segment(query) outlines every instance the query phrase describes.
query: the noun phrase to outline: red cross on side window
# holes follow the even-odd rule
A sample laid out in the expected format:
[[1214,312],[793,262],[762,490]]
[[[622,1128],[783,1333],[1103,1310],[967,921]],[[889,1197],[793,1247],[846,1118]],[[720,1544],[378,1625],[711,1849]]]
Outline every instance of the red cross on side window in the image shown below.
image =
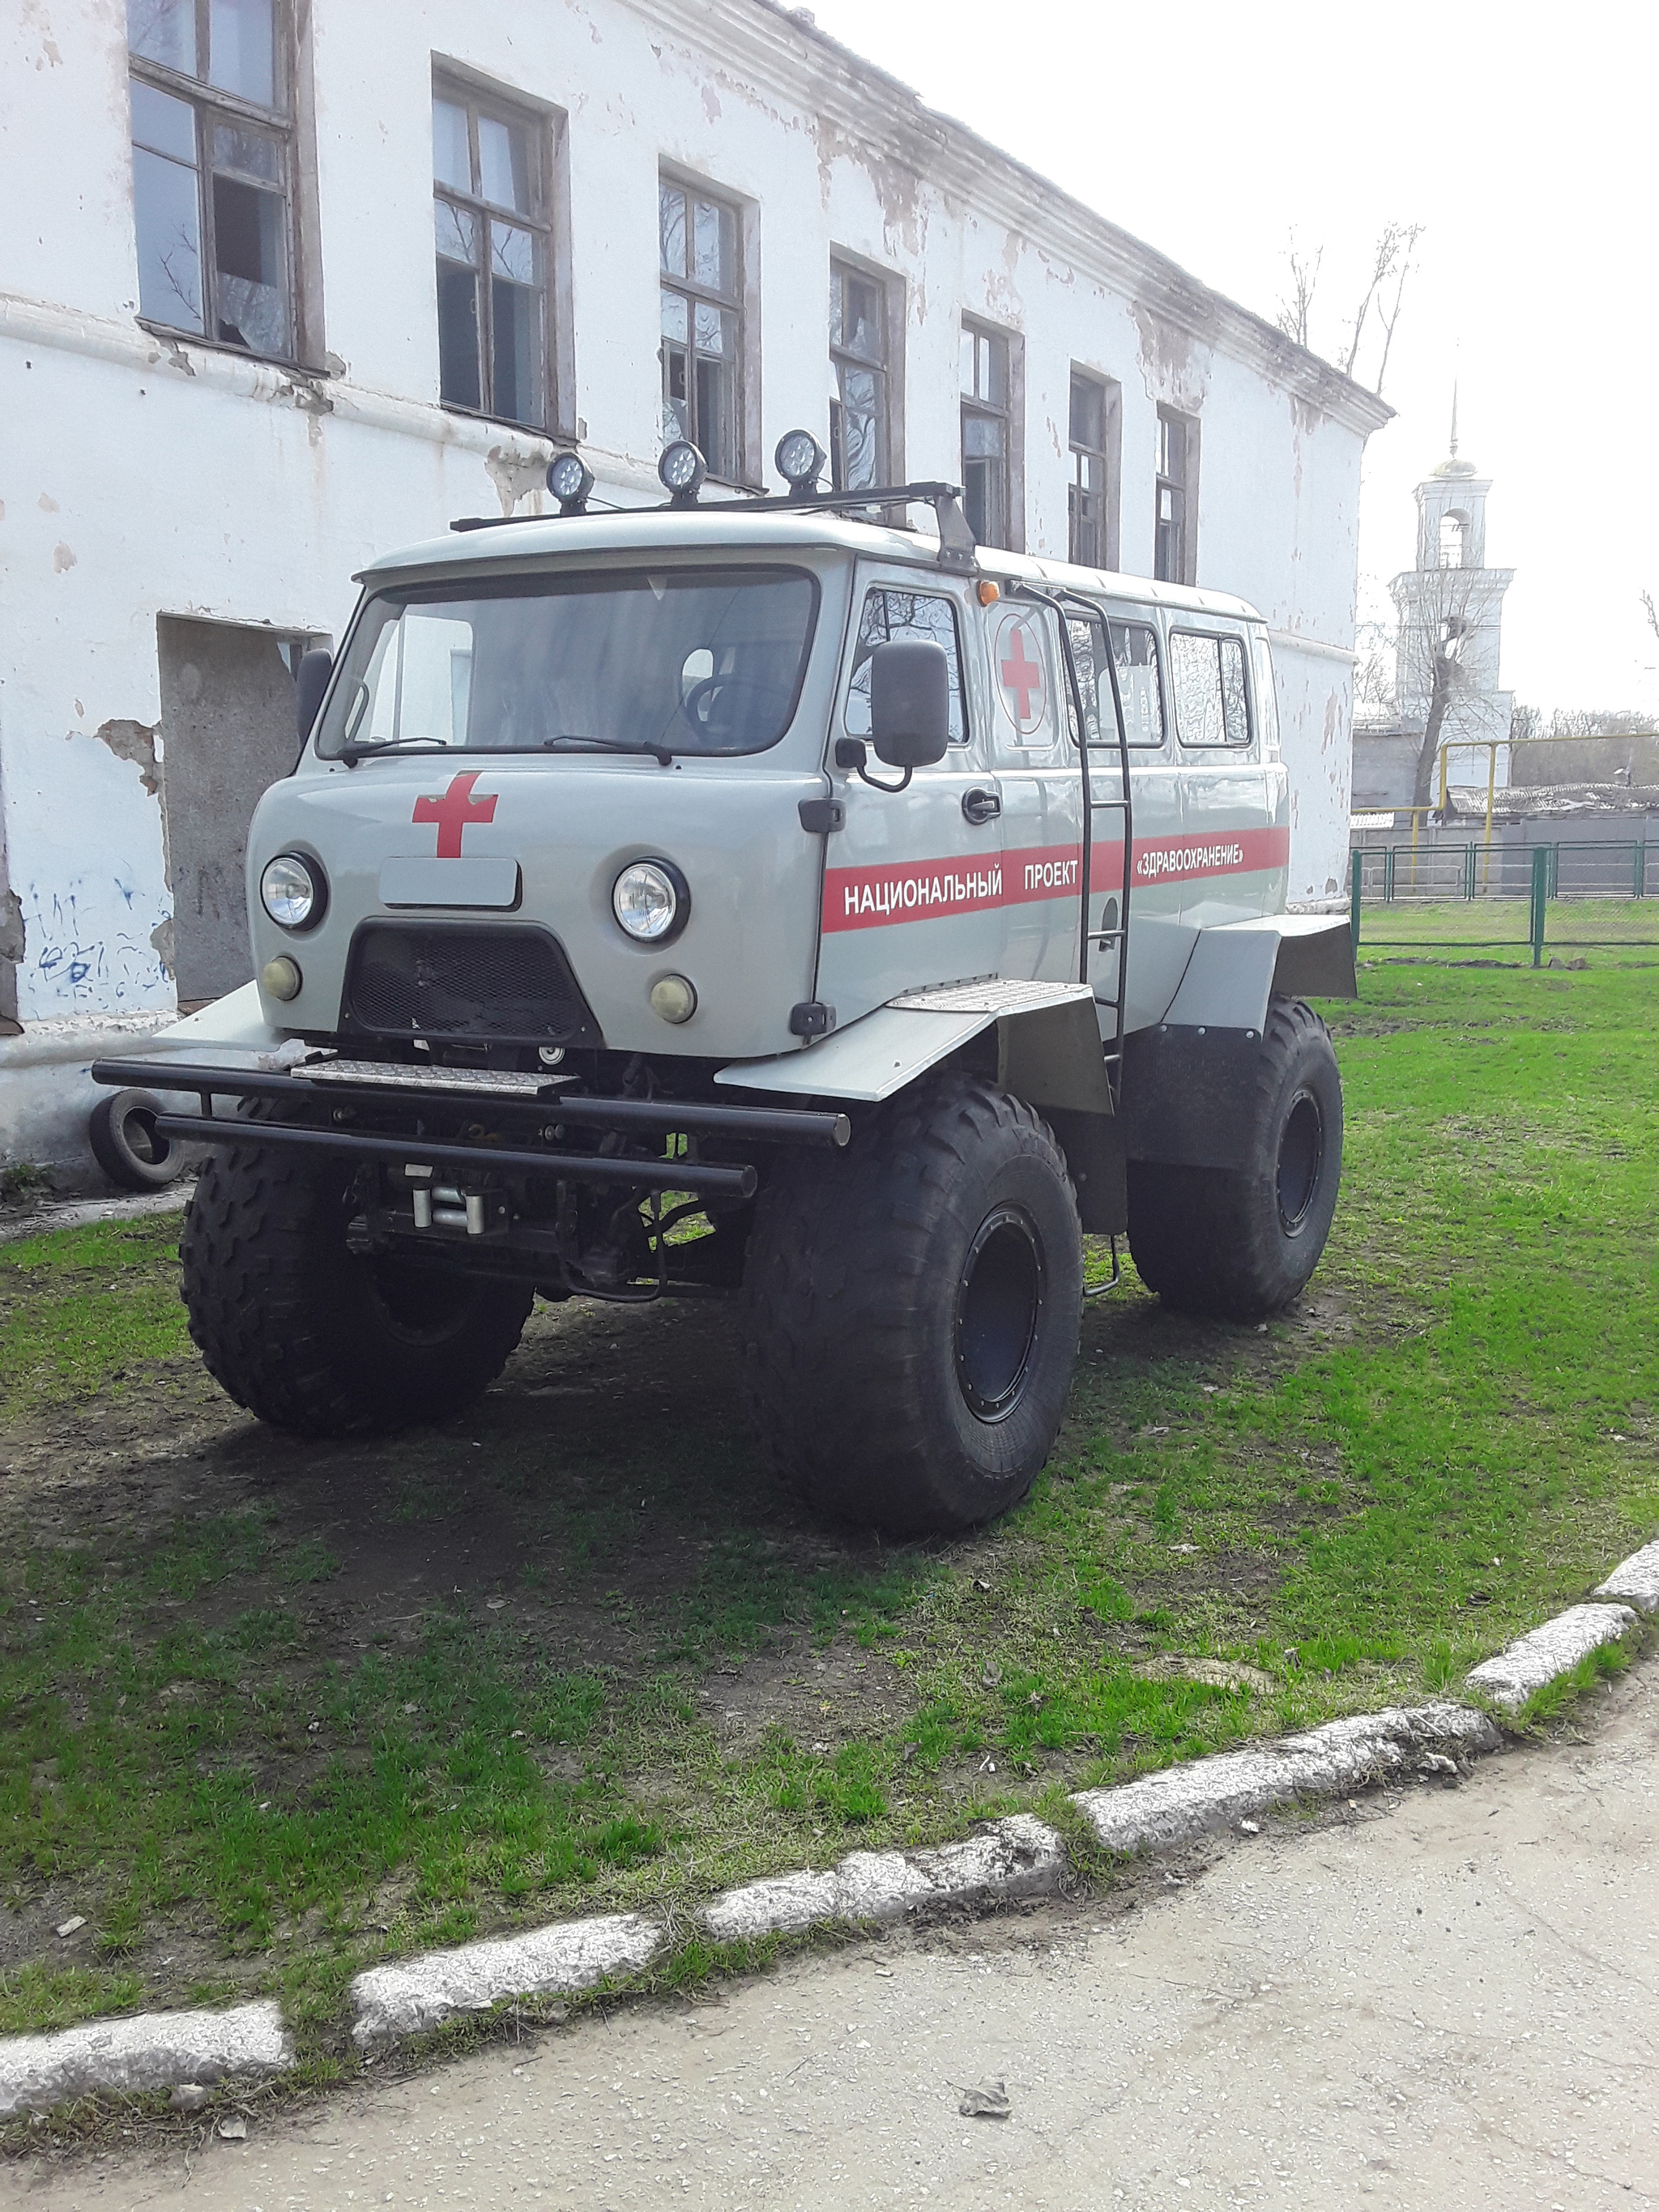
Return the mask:
[[1022,726],[1032,720],[1034,712],[1033,698],[1041,695],[1043,679],[1041,663],[1026,657],[1024,629],[1017,626],[1012,630],[1011,658],[1001,660],[1000,672],[1003,687],[1017,699],[1017,720]]
[[416,799],[411,819],[414,823],[435,823],[438,830],[437,858],[461,858],[464,831],[468,824],[492,823],[496,811],[498,793],[474,799],[471,793],[481,772],[474,771],[455,775],[441,797],[421,796]]

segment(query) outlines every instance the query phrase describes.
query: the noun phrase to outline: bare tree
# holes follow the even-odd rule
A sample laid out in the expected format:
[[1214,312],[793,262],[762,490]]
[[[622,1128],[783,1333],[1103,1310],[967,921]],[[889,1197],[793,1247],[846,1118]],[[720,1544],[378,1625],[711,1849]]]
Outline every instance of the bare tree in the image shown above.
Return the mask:
[[1448,713],[1464,684],[1464,654],[1474,629],[1470,613],[1482,572],[1459,568],[1445,568],[1415,574],[1410,616],[1404,624],[1406,654],[1412,694],[1426,699],[1425,720],[1414,777],[1413,806],[1425,808],[1434,805],[1443,730]]
[[1655,600],[1650,592],[1644,589],[1641,598],[1649,625],[1659,637],[1659,611],[1656,610]]
[[1396,711],[1395,681],[1397,630],[1386,622],[1365,621],[1357,626],[1353,689],[1355,719],[1359,721],[1372,722],[1392,718]]
[[1542,738],[1546,733],[1545,716],[1542,708],[1518,702],[1512,707],[1510,732],[1511,741],[1516,743],[1531,742]]
[[1309,258],[1302,252],[1292,228],[1286,250],[1291,286],[1288,296],[1280,300],[1276,322],[1279,330],[1304,349],[1311,348],[1310,315],[1324,250],[1321,246]]
[[[1376,372],[1370,386],[1381,395],[1407,285],[1424,226],[1393,222],[1385,224],[1377,240],[1358,306],[1329,356],[1345,375],[1365,382],[1361,372],[1362,354],[1370,331],[1379,333]],[[1312,329],[1313,308],[1324,251],[1322,246],[1308,255],[1291,233],[1287,250],[1290,289],[1279,302],[1276,325],[1297,343],[1316,349]]]

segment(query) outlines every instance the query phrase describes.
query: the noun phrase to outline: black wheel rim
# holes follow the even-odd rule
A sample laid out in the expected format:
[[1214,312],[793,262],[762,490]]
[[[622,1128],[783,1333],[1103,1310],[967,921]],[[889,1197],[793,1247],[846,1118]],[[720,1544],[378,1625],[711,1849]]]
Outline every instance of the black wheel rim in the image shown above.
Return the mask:
[[1323,1119],[1316,1098],[1305,1090],[1295,1097],[1281,1132],[1277,1168],[1277,1200],[1281,1227],[1287,1237],[1298,1234],[1306,1222],[1319,1188],[1324,1150]]
[[1030,1218],[1018,1206],[995,1208],[982,1223],[973,1241],[959,1277],[955,1316],[955,1353],[957,1380],[965,1402],[976,1418],[989,1424],[1007,1419],[1021,1401],[1030,1373],[1043,1306],[1044,1272],[1041,1246]]

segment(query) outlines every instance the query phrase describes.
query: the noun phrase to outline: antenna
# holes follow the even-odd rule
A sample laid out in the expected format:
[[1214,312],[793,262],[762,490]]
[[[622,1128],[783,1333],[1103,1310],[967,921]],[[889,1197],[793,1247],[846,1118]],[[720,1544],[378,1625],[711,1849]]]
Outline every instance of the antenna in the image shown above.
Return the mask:
[[1452,399],[1450,436],[1449,447],[1451,459],[1455,459],[1458,450],[1458,384],[1455,378]]

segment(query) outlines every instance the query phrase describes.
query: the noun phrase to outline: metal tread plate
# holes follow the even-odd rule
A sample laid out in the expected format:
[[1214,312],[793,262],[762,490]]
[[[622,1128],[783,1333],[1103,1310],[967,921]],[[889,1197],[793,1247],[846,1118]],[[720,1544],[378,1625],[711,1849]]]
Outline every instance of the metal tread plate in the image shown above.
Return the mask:
[[1064,1004],[1073,999],[1092,997],[1091,987],[1078,982],[983,979],[971,982],[924,988],[905,993],[885,1003],[902,1010],[953,1014],[1001,1015],[1019,1012],[1047,1006]]
[[537,1072],[462,1068],[445,1066],[419,1066],[410,1064],[337,1058],[296,1064],[289,1073],[319,1083],[338,1082],[369,1087],[436,1091],[456,1091],[534,1097],[575,1080],[574,1076]]

